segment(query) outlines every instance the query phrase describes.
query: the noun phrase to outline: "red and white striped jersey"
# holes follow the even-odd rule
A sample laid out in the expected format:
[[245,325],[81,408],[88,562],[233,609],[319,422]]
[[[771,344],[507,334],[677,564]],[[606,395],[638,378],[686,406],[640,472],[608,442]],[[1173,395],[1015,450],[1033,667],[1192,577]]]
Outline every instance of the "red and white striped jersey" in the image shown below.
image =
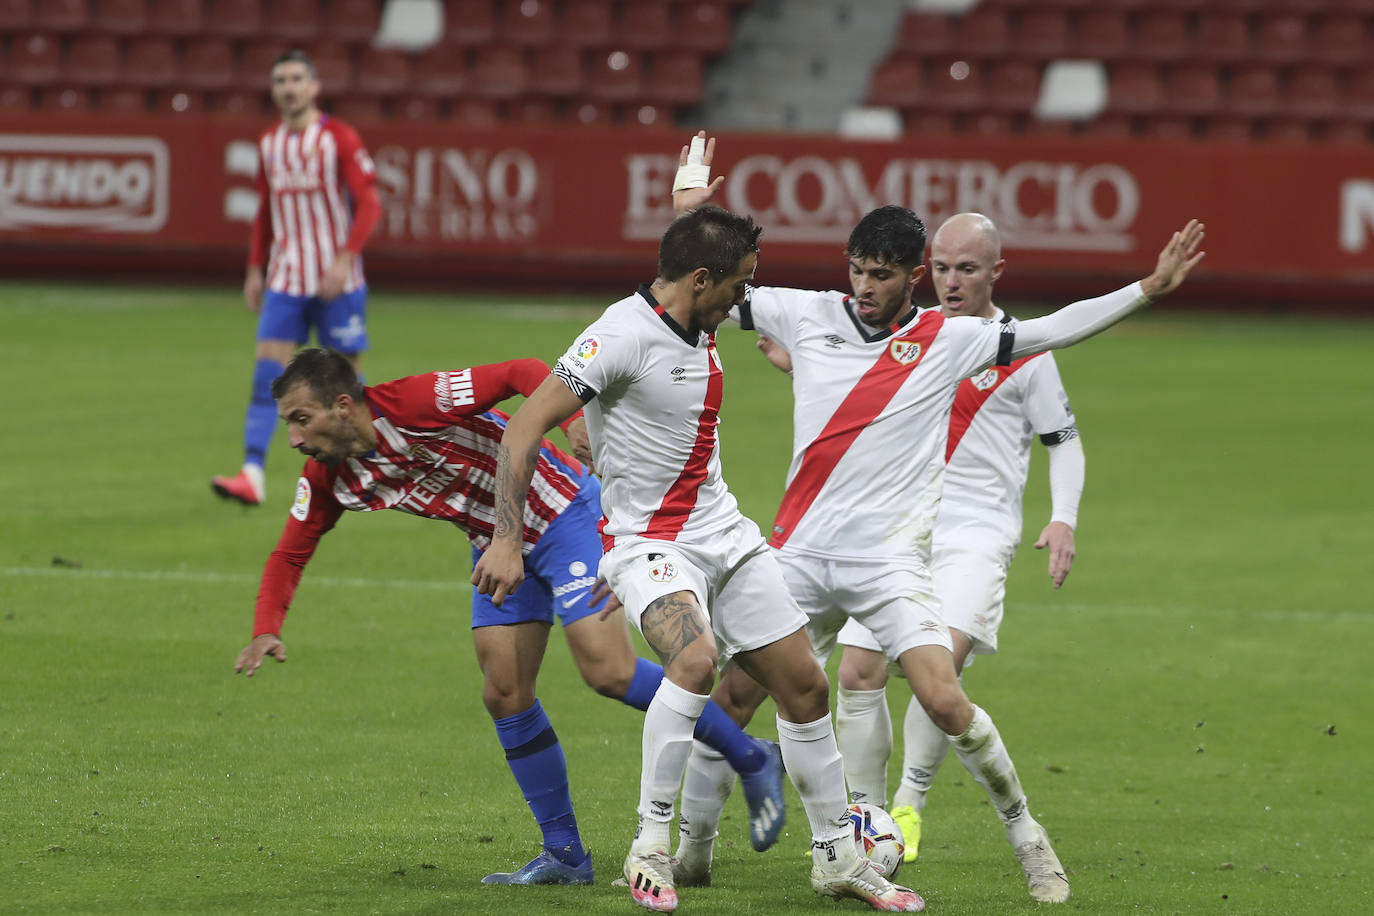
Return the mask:
[[722,478],[717,431],[723,388],[722,364],[712,334],[690,334],[661,309],[646,283],[635,294],[610,306],[576,341],[556,363],[553,372],[583,400],[595,467],[602,482],[603,538],[608,551],[618,537],[637,536],[699,544],[742,519],[737,503]]
[[375,167],[354,128],[325,114],[301,131],[293,131],[284,122],[264,132],[259,139],[259,171],[257,181],[260,201],[248,263],[257,265],[267,261],[266,288],[294,296],[315,296],[322,273],[332,264],[341,248],[353,251],[356,256],[344,292],[350,292],[365,285],[360,254],[381,212],[375,189]]
[[[278,632],[304,568],[321,538],[347,510],[364,512],[392,509],[452,523],[463,529],[476,547],[486,549],[494,526],[494,480],[498,447],[509,416],[490,407],[516,394],[530,395],[549,372],[540,360],[529,359],[448,372],[437,372],[398,379],[364,389],[378,439],[375,450],[331,468],[311,458],[306,462],[282,537],[266,564],[258,598],[254,635]],[[523,550],[527,555],[548,527],[578,494],[586,475],[584,466],[565,452],[544,439],[524,512]]]
[[937,309],[913,309],[885,329],[871,330],[855,317],[844,294],[763,287],[753,289],[739,312],[741,327],[758,329],[792,355],[794,402],[794,448],[785,494],[769,542],[775,547],[826,557],[857,558],[928,556],[941,491],[951,407],[958,381],[1007,358],[1014,343],[1015,325],[968,317],[947,318]]
[[[945,451],[947,462],[943,495],[936,524],[937,540],[965,525],[998,531],[1012,549],[1019,543],[1022,526],[1022,501],[1029,468],[1031,441],[1036,435],[1049,447],[1077,436],[1074,416],[1053,355],[1047,352],[1013,361],[1009,366],[995,366],[959,383],[951,415],[949,436]],[[1010,320],[998,309],[995,318],[1000,321]]]

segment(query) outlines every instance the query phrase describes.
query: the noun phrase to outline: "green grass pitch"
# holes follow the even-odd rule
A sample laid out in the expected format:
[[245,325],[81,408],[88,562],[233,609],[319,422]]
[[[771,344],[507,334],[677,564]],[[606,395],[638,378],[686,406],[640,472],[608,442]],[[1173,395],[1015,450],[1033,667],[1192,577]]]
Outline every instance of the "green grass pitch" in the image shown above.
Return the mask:
[[[269,462],[269,506],[249,511],[213,499],[208,477],[235,469],[251,364],[252,321],[233,290],[0,285],[0,368],[6,412],[0,507],[0,913],[633,913],[625,890],[611,887],[634,826],[641,716],[582,687],[555,630],[540,691],[568,755],[579,818],[599,874],[592,888],[482,888],[481,875],[523,864],[539,843],[484,712],[467,627],[469,548],[457,530],[394,513],[345,517],[309,567],[284,634],[291,658],[247,681],[230,670],[249,633],[258,572],[280,531],[300,464],[279,430]],[[1089,457],[1076,567],[1062,592],[1049,588],[1042,555],[1028,547],[1048,514],[1042,449],[1031,472],[1025,543],[1013,569],[1001,656],[980,660],[964,679],[971,696],[994,715],[1073,882],[1066,913],[1335,914],[1374,912],[1373,692],[1368,657],[1374,638],[1374,392],[1369,367],[1374,324],[1320,319],[1194,316],[1175,311],[1142,316],[1059,356]],[[371,380],[533,354],[551,362],[604,302],[396,295],[373,294]],[[931,798],[920,862],[901,873],[939,915],[1036,912],[988,804],[952,756]],[[766,526],[779,498],[789,450],[790,392],[742,334],[722,330],[727,390],[721,430],[725,473],[747,513]],[[788,833],[770,852],[751,852],[741,799],[728,803],[712,888],[684,891],[681,913],[861,913],[858,903],[818,900],[806,884],[806,822],[791,788]],[[905,683],[893,682],[890,705],[903,708]],[[774,734],[770,705],[753,730]]]

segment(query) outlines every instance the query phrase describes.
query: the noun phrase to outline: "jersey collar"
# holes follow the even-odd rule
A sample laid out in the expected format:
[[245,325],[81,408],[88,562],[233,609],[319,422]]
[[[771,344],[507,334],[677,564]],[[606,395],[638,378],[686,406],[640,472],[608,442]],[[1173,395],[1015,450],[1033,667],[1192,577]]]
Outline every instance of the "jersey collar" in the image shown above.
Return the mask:
[[884,328],[875,330],[864,324],[854,312],[851,302],[852,296],[844,296],[843,303],[845,312],[862,338],[867,342],[873,342],[887,338],[899,332],[917,316],[922,309],[913,305],[907,312]]
[[670,331],[690,346],[694,347],[698,346],[698,336],[693,336],[670,316],[653,295],[650,283],[642,283],[638,290],[639,294],[661,319]]

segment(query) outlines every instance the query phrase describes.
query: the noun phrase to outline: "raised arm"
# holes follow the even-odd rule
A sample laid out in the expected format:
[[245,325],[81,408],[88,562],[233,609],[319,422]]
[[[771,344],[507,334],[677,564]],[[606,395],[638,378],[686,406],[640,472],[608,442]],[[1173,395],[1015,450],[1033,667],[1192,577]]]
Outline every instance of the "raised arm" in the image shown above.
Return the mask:
[[1043,317],[1018,322],[1011,357],[1018,358],[1047,350],[1066,347],[1100,333],[1136,311],[1177,289],[1205,253],[1199,249],[1205,234],[1203,224],[1194,219],[1173,235],[1160,252],[1154,272],[1139,282],[1103,296],[1073,303]]
[[494,604],[499,607],[524,579],[523,550],[524,509],[537,462],[542,437],[552,427],[567,420],[582,407],[582,401],[558,377],[550,375],[509,419],[498,450],[494,503],[495,523],[491,544],[475,565],[471,581],[480,593],[491,595]]
[[675,176],[672,195],[675,214],[680,214],[710,201],[724,184],[724,176],[719,176],[713,181],[709,178],[715,150],[715,139],[707,137],[706,131],[701,130],[680,151],[679,168]]

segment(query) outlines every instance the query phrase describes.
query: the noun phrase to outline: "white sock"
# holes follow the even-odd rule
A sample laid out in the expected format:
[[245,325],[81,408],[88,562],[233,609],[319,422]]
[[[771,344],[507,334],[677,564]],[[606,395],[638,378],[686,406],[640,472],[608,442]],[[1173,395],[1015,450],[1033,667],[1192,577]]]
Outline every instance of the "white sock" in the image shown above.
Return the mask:
[[885,807],[887,798],[887,764],[892,748],[892,725],[886,698],[886,690],[850,690],[842,687],[838,689],[834,731],[837,744],[842,755],[848,788],[848,800],[852,803],[862,802]]
[[967,731],[963,734],[949,739],[961,761],[988,794],[1006,831],[1008,840],[1013,847],[1037,838],[1036,823],[1028,814],[1026,797],[1011,759],[995,725],[985,711],[975,705],[973,718]]
[[787,774],[798,792],[807,815],[813,838],[813,861],[826,863],[833,871],[858,858],[852,839],[852,828],[845,814],[847,806],[842,758],[836,743],[829,715],[810,723],[792,723],[777,717],[779,741]]
[[904,754],[901,780],[893,799],[893,807],[910,806],[921,812],[926,802],[926,796],[950,747],[950,738],[930,719],[917,699],[913,696],[908,705],[904,720]]
[[699,741],[695,740],[683,783],[677,857],[693,865],[711,864],[714,841],[718,834],[718,825],[724,805],[735,785],[737,775],[722,755]]
[[630,851],[638,853],[657,851],[667,852],[670,847],[670,831],[674,804],[692,746],[695,724],[710,697],[694,694],[664,677],[646,712],[642,740],[641,793],[638,808],[638,828]]

